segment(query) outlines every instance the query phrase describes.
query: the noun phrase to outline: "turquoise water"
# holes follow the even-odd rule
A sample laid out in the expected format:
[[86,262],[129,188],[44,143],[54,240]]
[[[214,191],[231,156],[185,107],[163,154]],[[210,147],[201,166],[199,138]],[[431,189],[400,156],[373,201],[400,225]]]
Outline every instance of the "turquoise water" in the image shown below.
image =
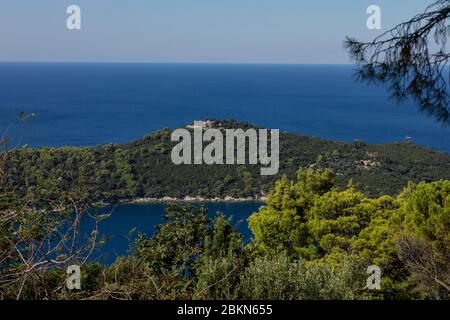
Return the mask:
[[[105,212],[112,212],[111,217],[100,222],[99,228],[101,234],[110,237],[106,244],[96,251],[94,256],[104,263],[110,263],[114,261],[117,256],[122,256],[128,254],[129,244],[128,233],[134,228],[141,232],[148,234],[152,234],[155,230],[155,226],[162,222],[161,217],[164,211],[165,204],[161,203],[153,204],[140,204],[136,205],[132,204],[121,205],[114,208],[105,208],[100,211]],[[261,203],[251,202],[246,203],[205,203],[210,216],[214,217],[219,210],[227,216],[232,217],[232,223],[244,236],[244,240],[247,244],[252,235],[248,227],[247,218],[261,206]],[[92,220],[85,220],[81,226],[86,232],[90,232],[92,225]],[[194,205],[200,206],[199,203]]]

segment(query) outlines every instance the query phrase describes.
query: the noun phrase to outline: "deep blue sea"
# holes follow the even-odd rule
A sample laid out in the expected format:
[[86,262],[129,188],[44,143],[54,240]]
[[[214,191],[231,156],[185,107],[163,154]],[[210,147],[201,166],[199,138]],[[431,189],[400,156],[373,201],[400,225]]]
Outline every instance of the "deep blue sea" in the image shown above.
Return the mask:
[[[369,143],[383,143],[402,140],[409,135],[414,142],[438,150],[450,152],[450,128],[443,128],[431,119],[417,112],[417,107],[410,103],[399,105],[389,99],[385,88],[369,86],[353,81],[353,66],[317,65],[242,65],[174,64],[96,64],[0,63],[0,130],[13,123],[17,124],[19,111],[35,112],[37,116],[27,123],[23,142],[33,146],[93,145],[108,143],[122,143],[141,138],[151,131],[166,127],[177,128],[198,119],[215,118],[244,120],[260,126],[335,140],[349,141],[361,139]],[[20,129],[17,125],[11,129],[12,137],[18,142]]]
[[[232,118],[271,128],[334,140],[349,141],[361,139],[369,143],[385,143],[404,140],[407,135],[416,143],[441,151],[450,152],[450,128],[444,128],[433,120],[417,112],[417,107],[410,103],[399,105],[392,101],[384,88],[369,86],[353,81],[353,66],[317,65],[232,65],[184,64],[96,64],[0,63],[0,131],[8,128],[12,142],[38,146],[86,146],[109,143],[123,143],[141,138],[149,132],[167,127],[172,128],[182,127],[194,120],[209,118],[227,119]],[[124,236],[134,227],[143,232],[152,233],[155,225],[161,222],[162,204],[128,205],[116,208],[111,218],[102,222],[101,231],[113,237],[102,250],[108,264],[115,256],[127,254],[128,241]],[[233,221],[243,220],[239,227],[248,241],[251,236],[246,223],[247,216],[258,209],[259,204],[207,204],[212,214],[219,210],[235,217]],[[17,117],[22,110],[37,116],[26,123],[25,129]]]

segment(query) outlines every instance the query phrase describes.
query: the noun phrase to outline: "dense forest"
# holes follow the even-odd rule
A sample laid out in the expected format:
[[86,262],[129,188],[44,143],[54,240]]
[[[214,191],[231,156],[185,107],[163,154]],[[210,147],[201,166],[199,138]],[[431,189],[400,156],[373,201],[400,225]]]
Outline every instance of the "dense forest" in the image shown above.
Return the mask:
[[[331,168],[337,173],[337,186],[345,187],[350,180],[356,189],[370,196],[392,195],[401,191],[408,182],[428,182],[444,179],[450,179],[450,155],[433,151],[407,141],[381,145],[370,145],[358,140],[353,142],[334,142],[296,134],[280,133],[280,170],[277,176],[260,176],[259,165],[174,165],[170,158],[171,151],[175,143],[171,141],[171,130],[164,129],[149,134],[141,140],[122,145],[112,144],[93,147],[31,148],[25,147],[2,154],[4,166],[4,191],[12,191],[19,196],[27,196],[31,199],[45,199],[54,200],[70,190],[78,188],[82,185],[91,200],[111,203],[143,197],[152,198],[198,196],[206,198],[223,198],[227,196],[236,198],[251,197],[268,194],[277,179],[284,175],[291,179],[295,178],[297,168]],[[250,124],[230,121],[214,121],[215,125],[224,128],[251,128]]]

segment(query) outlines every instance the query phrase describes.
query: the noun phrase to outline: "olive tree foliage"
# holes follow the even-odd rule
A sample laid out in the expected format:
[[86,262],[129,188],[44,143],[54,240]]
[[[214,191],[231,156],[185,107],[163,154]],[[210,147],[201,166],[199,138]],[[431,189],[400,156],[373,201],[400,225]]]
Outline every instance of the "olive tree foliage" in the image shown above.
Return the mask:
[[[65,287],[67,275],[51,276],[53,271],[64,270],[70,265],[75,264],[81,267],[87,263],[100,239],[98,229],[98,222],[108,215],[98,215],[88,209],[93,205],[85,201],[87,192],[81,184],[74,190],[55,200],[39,199],[46,204],[39,208],[34,195],[30,194],[25,197],[17,197],[12,191],[6,191],[4,187],[10,177],[6,173],[5,169],[8,165],[10,152],[20,148],[21,138],[17,144],[11,147],[7,129],[0,138],[0,299],[40,299],[60,297],[64,298],[68,294]],[[34,116],[21,113],[20,118],[23,126],[28,119]],[[90,230],[81,230],[81,221],[84,216],[88,225]],[[51,291],[46,290],[48,281],[52,282]]]
[[342,300],[363,299],[368,298],[364,291],[365,281],[367,277],[362,266],[357,264],[351,259],[343,260],[339,267],[333,267],[327,263],[315,262],[307,263],[303,260],[292,259],[283,253],[274,255],[267,255],[254,259],[241,275],[241,285],[240,290],[242,299],[297,300]]
[[421,111],[433,117],[439,122],[445,125],[450,124],[450,112],[448,88],[450,75],[447,65],[449,58],[447,39],[450,29],[448,22],[450,11],[450,0],[438,0],[426,8],[424,12],[415,16],[409,20],[385,32],[370,42],[363,42],[351,37],[347,37],[344,44],[352,59],[358,66],[356,78],[362,81],[372,83],[387,83],[393,96],[401,101],[408,97],[417,102]]

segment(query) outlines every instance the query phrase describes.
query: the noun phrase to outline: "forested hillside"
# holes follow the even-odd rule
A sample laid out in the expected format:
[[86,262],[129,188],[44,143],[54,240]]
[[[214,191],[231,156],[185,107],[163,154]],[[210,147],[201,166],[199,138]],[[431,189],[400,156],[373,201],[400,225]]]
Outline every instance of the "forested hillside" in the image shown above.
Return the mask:
[[[409,142],[403,142],[381,145],[368,145],[361,141],[356,141],[349,143],[328,141],[296,134],[280,133],[280,172],[274,176],[261,176],[258,165],[174,165],[169,155],[175,143],[171,142],[169,128],[148,134],[141,140],[121,145],[113,144],[90,147],[38,148],[34,149],[26,147],[3,154],[5,166],[5,189],[21,196],[29,195],[41,199],[53,199],[62,193],[82,187],[92,200],[109,202],[113,202],[141,197],[160,198],[166,196],[172,197],[201,196],[206,198],[225,197],[246,197],[267,194],[273,186],[275,181],[285,174],[290,178],[294,178],[296,170],[303,167],[328,168],[334,169],[337,175],[337,185],[344,188],[350,179],[356,189],[370,196],[378,196],[384,194],[395,194],[401,191],[408,181],[417,182],[422,181],[429,182],[444,179],[450,179],[450,155],[433,151]],[[220,122],[221,128],[249,128],[250,124],[231,121]]]

